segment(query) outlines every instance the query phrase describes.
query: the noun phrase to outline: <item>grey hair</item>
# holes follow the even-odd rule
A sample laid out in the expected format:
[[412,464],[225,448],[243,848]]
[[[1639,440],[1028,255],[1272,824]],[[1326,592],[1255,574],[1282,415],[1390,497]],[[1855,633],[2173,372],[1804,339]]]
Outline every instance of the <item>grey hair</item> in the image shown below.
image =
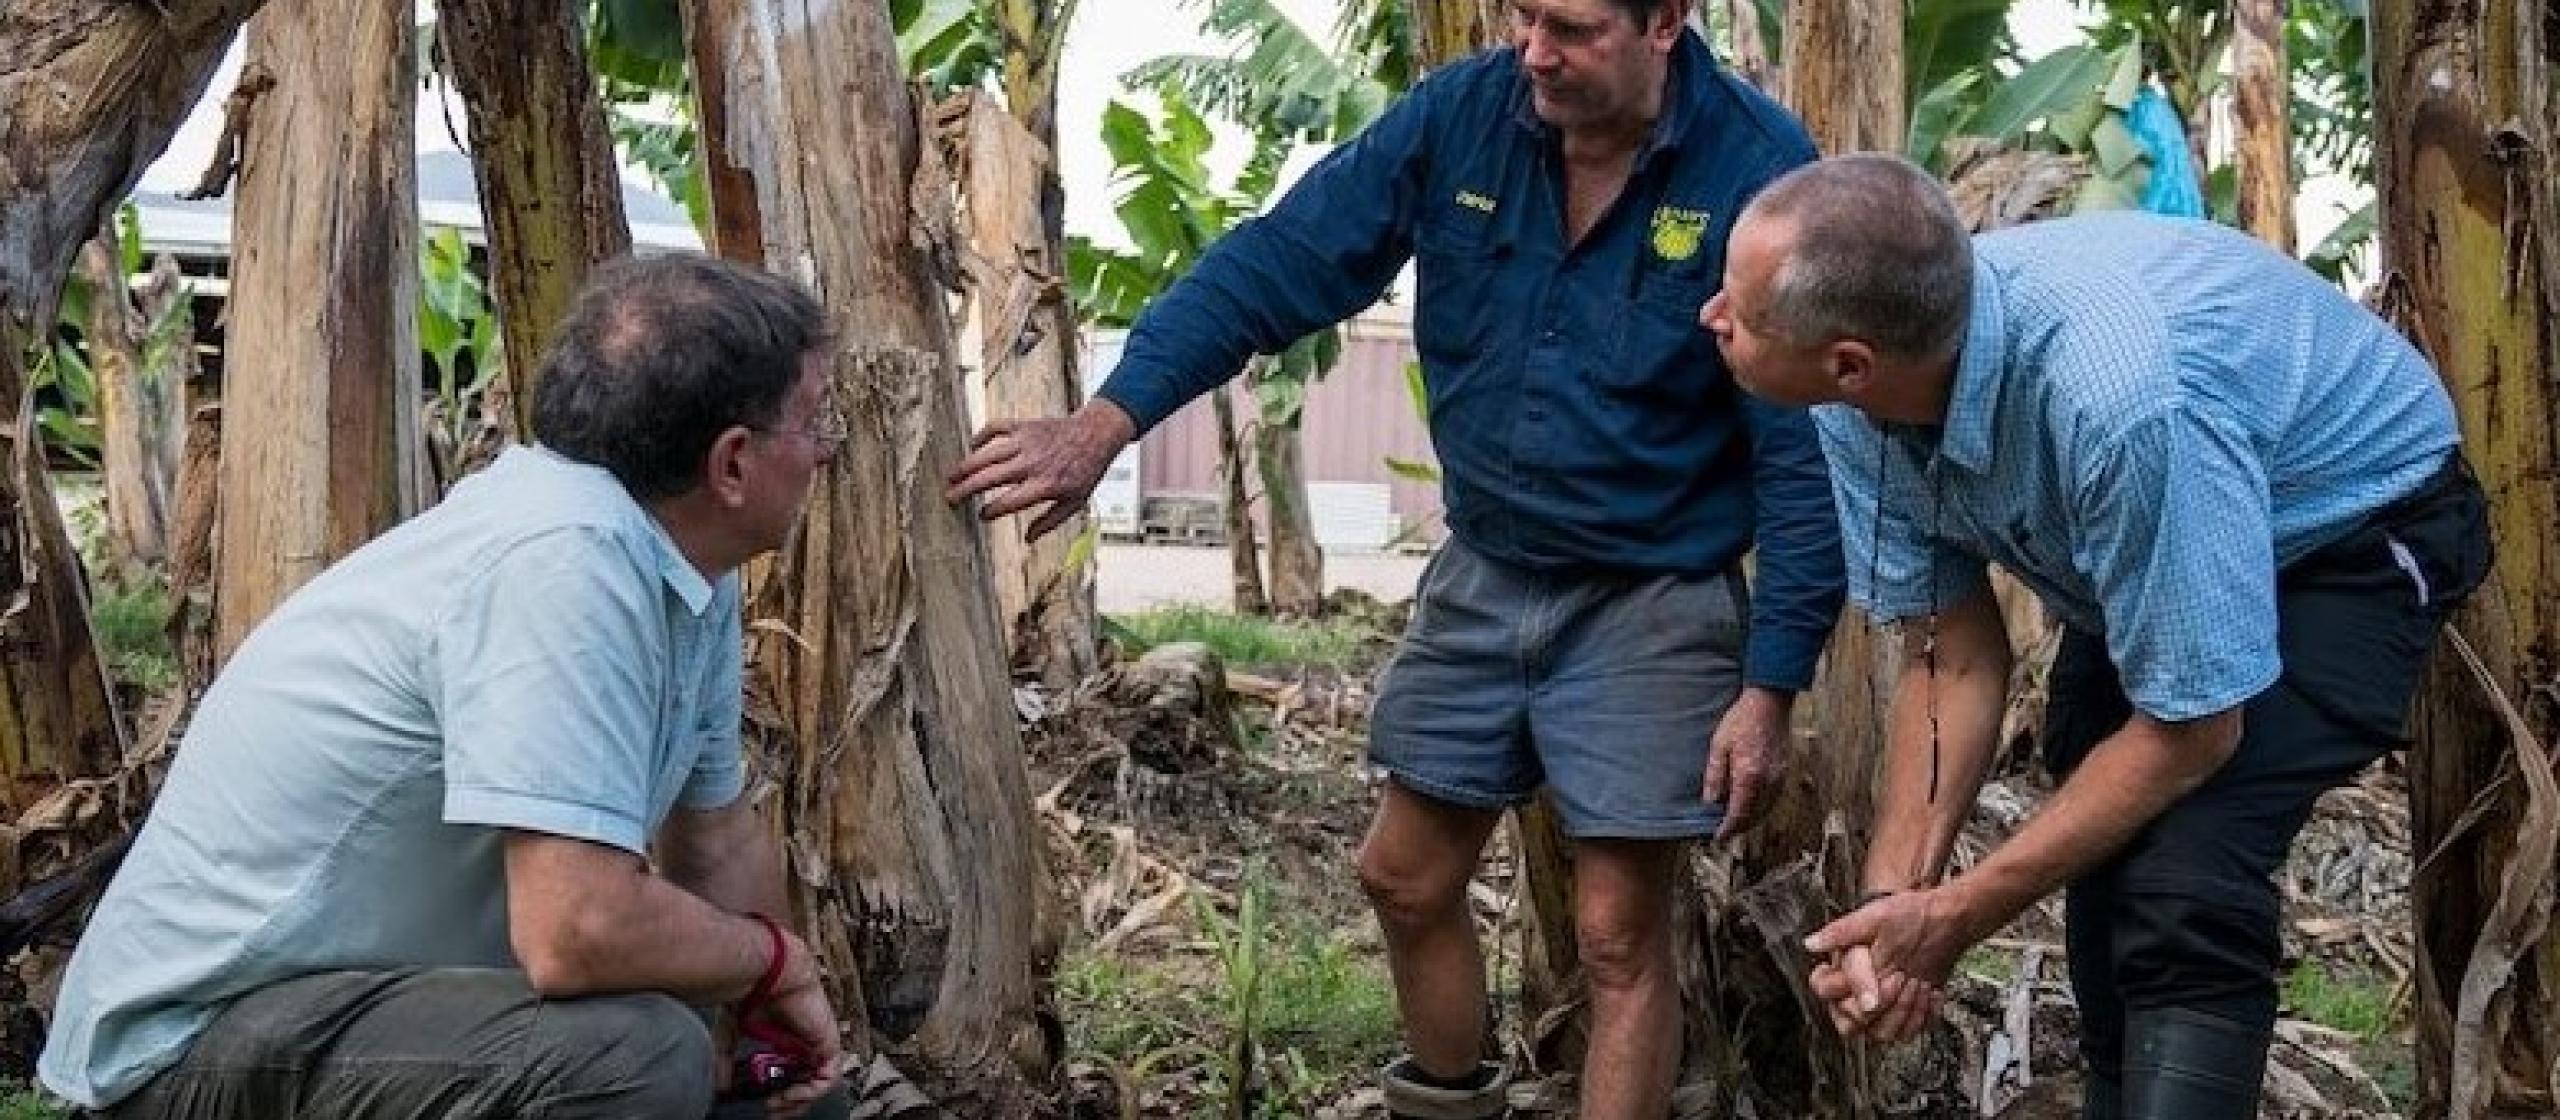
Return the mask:
[[1770,184],[1747,207],[1741,220],[1782,220],[1792,223],[1792,244],[1772,281],[1767,310],[1767,329],[1800,345],[1818,345],[1843,337],[1862,339],[1894,357],[1929,361],[1951,355],[1961,343],[1969,314],[1973,274],[1970,235],[1941,185],[1922,169],[1897,155],[1860,153],[1829,158],[1798,168]]

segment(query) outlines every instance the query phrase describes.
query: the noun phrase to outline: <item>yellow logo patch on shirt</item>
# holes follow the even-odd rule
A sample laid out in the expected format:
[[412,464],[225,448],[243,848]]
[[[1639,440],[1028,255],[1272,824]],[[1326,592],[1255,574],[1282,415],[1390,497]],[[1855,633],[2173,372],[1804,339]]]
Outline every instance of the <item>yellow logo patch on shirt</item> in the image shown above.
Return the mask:
[[1455,202],[1459,205],[1488,214],[1495,213],[1497,201],[1480,193],[1468,190],[1461,190],[1456,195]]
[[1685,261],[1694,256],[1701,247],[1710,216],[1706,211],[1663,206],[1655,211],[1651,223],[1651,246],[1657,257],[1670,262]]

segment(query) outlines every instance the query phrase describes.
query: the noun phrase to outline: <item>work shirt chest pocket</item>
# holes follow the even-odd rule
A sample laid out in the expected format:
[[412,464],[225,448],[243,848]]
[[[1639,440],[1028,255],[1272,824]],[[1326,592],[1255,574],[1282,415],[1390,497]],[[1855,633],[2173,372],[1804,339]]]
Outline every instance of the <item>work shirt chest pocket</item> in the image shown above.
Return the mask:
[[1503,308],[1501,274],[1511,255],[1510,245],[1491,215],[1470,211],[1427,218],[1417,229],[1415,244],[1417,290],[1414,328],[1416,346],[1428,369],[1451,372],[1476,361],[1495,345],[1496,325],[1508,312]]
[[1711,336],[1698,324],[1701,308],[1718,290],[1721,277],[1721,254],[1701,245],[1688,260],[1660,260],[1649,247],[1636,265],[1632,297],[1621,302],[1615,316],[1614,342],[1604,362],[1592,372],[1603,389],[1645,404],[1692,404],[1709,396],[1720,369]]

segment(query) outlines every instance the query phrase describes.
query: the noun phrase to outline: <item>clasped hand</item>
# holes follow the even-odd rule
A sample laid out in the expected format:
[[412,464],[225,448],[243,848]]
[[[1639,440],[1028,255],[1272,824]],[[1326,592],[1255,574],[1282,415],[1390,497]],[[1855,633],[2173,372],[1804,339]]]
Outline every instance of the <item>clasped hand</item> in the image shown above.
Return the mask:
[[1844,1037],[1893,1045],[1917,1037],[1934,1018],[1956,961],[1973,939],[1946,889],[1903,891],[1878,898],[1838,918],[1806,939],[1806,948],[1819,957],[1809,977],[1810,987],[1829,1010],[1832,1025]]

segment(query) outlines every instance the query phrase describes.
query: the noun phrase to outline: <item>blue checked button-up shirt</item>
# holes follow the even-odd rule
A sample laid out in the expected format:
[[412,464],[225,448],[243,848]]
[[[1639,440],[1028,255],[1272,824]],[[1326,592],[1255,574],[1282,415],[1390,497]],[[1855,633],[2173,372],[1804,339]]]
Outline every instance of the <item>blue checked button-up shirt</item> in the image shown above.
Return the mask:
[[2156,719],[2183,720],[2219,713],[2255,695],[2279,676],[2275,583],[2278,570],[2350,530],[2364,516],[2421,485],[2459,441],[2450,402],[2430,364],[2390,327],[2304,268],[2238,232],[2200,221],[2119,212],[2038,223],[1977,238],[1973,310],[1943,428],[1880,427],[1844,405],[1815,410],[1834,474],[1852,599],[1878,618],[1910,618],[1985,590],[1985,561],[2008,568],[2069,624],[2104,637],[2131,701]]
[[1693,34],[1682,36],[1661,115],[1622,195],[1578,245],[1566,245],[1556,136],[1532,113],[1515,51],[1495,50],[1438,71],[1314,169],[1268,213],[1225,237],[1136,323],[1119,366],[1100,390],[1145,429],[1234,374],[1252,352],[1271,353],[1378,300],[1407,258],[1417,262],[1415,330],[1451,529],[1482,554],[1548,572],[1714,572],[1757,546],[1757,576],[1744,675],[1752,684],[1804,688],[1842,601],[1841,555],[1819,441],[1805,412],[1769,407],[1739,392],[1695,316],[1720,284],[1727,227],[1742,205],[1768,181],[1815,156],[1798,123],[1720,67]]

